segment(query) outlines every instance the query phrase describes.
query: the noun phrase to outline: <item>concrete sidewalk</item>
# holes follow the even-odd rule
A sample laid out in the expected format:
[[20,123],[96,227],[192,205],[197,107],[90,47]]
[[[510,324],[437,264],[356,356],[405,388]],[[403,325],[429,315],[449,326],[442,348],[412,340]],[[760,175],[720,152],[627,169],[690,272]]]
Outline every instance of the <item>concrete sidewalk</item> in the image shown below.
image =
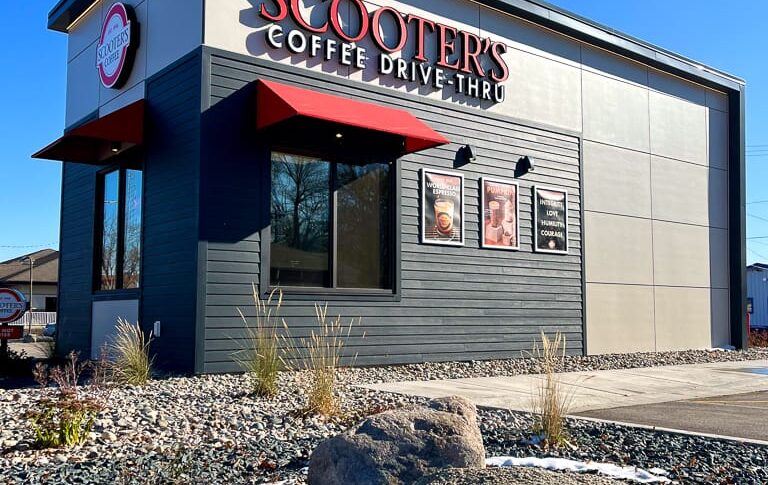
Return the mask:
[[[588,411],[741,394],[768,390],[768,360],[703,364],[620,370],[566,373],[560,374],[562,382],[568,391],[573,393],[572,415]],[[542,375],[525,375],[527,376],[472,378],[438,381],[404,382],[368,385],[363,387],[402,394],[416,395],[432,398],[457,395],[472,399],[477,405],[523,411],[532,411],[531,398],[541,379]]]

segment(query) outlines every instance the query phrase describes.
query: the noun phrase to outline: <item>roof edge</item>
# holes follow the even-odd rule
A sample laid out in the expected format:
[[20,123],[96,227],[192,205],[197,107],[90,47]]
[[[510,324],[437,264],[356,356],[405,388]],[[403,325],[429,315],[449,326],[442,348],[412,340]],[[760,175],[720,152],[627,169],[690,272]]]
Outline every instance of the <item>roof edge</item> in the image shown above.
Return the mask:
[[[541,0],[469,0],[479,4],[521,18],[584,42],[624,56],[655,68],[713,88],[737,90],[746,85],[746,81],[738,77],[616,30]],[[48,15],[48,28],[55,31],[63,32],[98,0],[59,0]]]
[[541,0],[470,0],[476,3],[523,19],[594,46],[599,47],[655,68],[713,88],[737,90],[746,85],[746,81],[741,78],[634,37]]
[[56,4],[50,11],[48,15],[48,29],[60,32],[67,33],[70,25],[78,19],[81,15],[89,10],[98,0],[59,0]]

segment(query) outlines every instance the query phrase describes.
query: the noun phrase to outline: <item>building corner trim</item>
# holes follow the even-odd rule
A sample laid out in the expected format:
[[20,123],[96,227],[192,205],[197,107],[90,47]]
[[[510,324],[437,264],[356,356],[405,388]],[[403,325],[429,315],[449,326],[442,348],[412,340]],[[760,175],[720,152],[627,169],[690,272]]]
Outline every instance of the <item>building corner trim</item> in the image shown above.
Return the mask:
[[729,231],[730,327],[732,345],[739,349],[746,349],[748,345],[748,335],[746,319],[746,297],[747,293],[746,270],[746,168],[745,141],[745,85],[738,90],[729,91]]

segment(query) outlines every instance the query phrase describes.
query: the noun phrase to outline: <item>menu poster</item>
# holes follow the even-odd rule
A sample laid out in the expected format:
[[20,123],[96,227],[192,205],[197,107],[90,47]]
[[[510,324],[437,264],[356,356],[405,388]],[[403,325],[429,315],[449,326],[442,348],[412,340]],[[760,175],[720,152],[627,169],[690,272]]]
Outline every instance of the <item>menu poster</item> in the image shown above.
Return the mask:
[[519,202],[518,198],[519,188],[517,183],[484,177],[481,180],[481,206],[482,210],[481,221],[481,244],[483,248],[491,248],[513,250],[519,250],[520,246],[519,239]]
[[536,186],[534,190],[534,246],[536,252],[562,254],[568,254],[568,210],[567,191],[562,189]]
[[422,228],[421,235],[421,243],[459,246],[464,246],[464,178],[462,174],[426,169],[422,169],[421,206],[422,213],[421,224]]

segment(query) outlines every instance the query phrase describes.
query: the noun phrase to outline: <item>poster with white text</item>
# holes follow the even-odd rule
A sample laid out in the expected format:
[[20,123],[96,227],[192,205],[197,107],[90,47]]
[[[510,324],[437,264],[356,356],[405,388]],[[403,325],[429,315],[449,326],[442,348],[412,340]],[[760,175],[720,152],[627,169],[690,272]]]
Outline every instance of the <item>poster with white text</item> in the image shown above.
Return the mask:
[[567,191],[563,189],[544,187],[534,187],[534,247],[536,252],[562,254],[568,254],[568,198]]
[[422,169],[421,205],[422,215],[421,219],[422,225],[422,243],[459,246],[464,246],[464,178],[462,174],[426,169]]

